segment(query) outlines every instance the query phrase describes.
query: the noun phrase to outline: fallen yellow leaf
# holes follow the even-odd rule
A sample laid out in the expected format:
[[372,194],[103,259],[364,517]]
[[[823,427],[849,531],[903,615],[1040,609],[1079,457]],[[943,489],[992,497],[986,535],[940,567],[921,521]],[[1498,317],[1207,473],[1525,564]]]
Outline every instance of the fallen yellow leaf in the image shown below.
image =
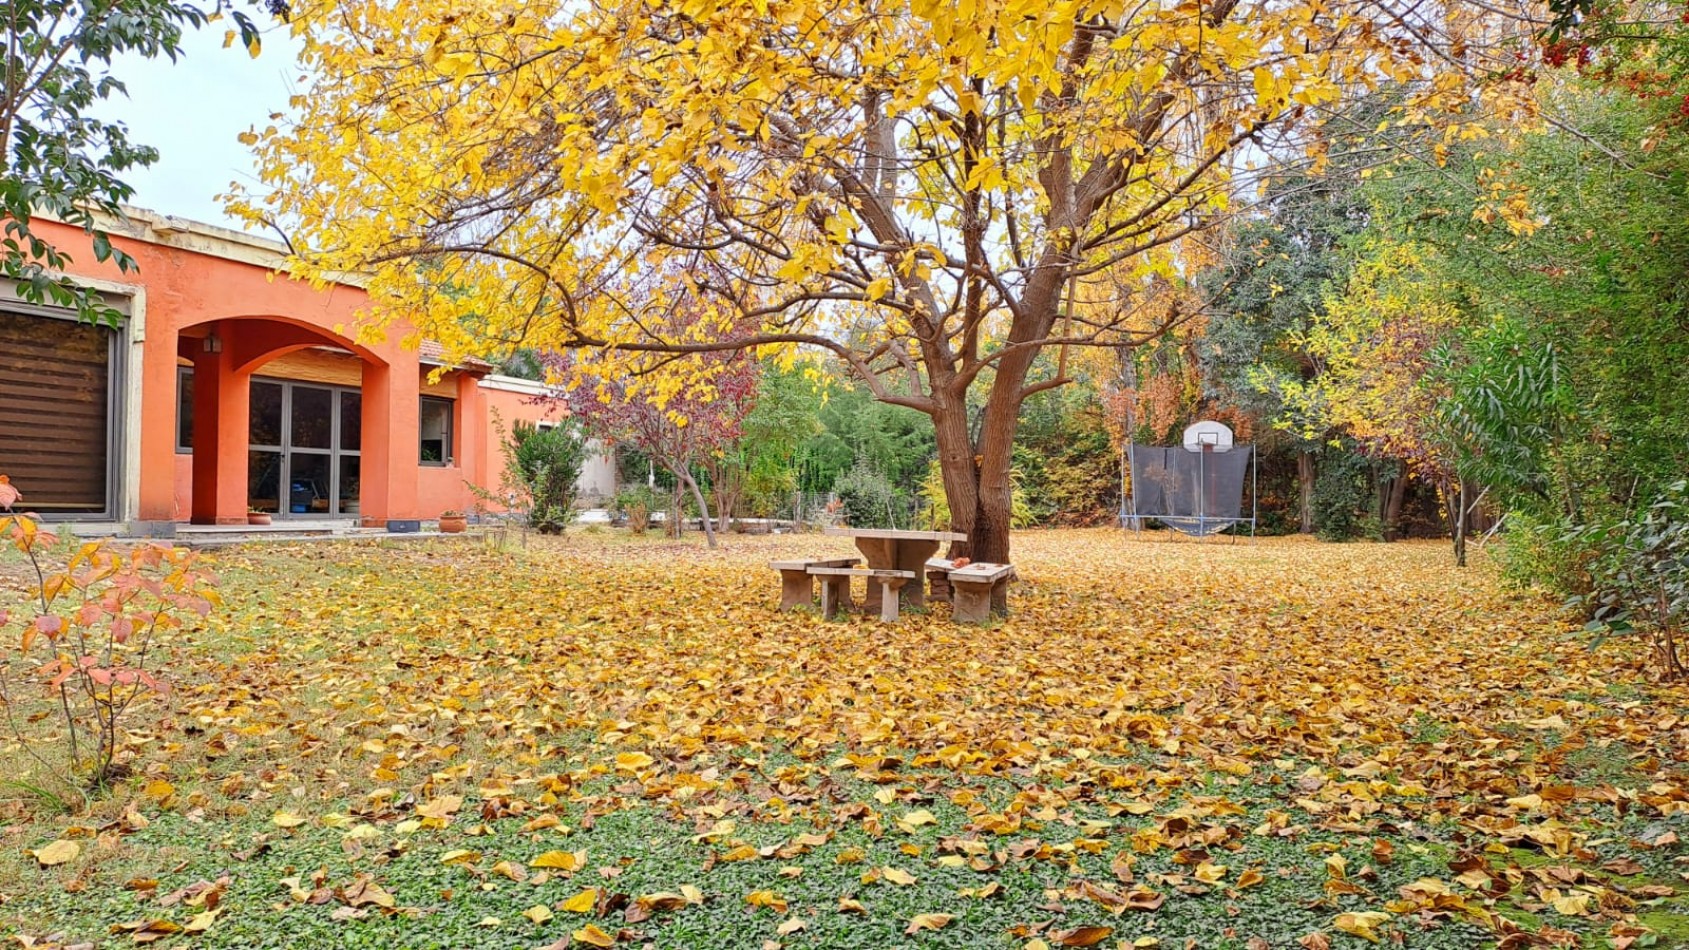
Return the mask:
[[616,939],[592,923],[571,933],[571,938],[576,941],[593,947],[606,948],[614,946]]
[[745,902],[754,907],[764,907],[772,909],[782,914],[786,912],[788,906],[786,900],[775,892],[770,890],[760,890],[752,892],[745,897]]
[[80,855],[81,847],[77,842],[65,840],[57,840],[47,845],[29,852],[41,866],[53,866],[63,864],[75,859]]
[[561,903],[560,908],[567,912],[580,914],[592,912],[597,904],[599,893],[596,888],[589,888],[579,892]]
[[585,862],[584,857],[581,853],[552,850],[538,856],[529,862],[529,867],[553,869],[567,871],[575,871],[581,868]]
[[920,914],[913,917],[905,930],[905,934],[913,934],[923,931],[941,929],[949,924],[954,918],[952,914],[930,913],[928,914]]
[[1339,914],[1333,919],[1333,926],[1340,931],[1377,943],[1381,939],[1375,929],[1379,924],[1391,919],[1390,913],[1371,911],[1373,912],[1354,912]]

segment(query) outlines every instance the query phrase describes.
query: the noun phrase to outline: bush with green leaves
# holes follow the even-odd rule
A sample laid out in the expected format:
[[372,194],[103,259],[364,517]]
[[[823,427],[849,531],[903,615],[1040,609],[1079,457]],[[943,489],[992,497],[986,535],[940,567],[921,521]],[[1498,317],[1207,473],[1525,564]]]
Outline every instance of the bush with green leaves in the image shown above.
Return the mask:
[[1593,555],[1586,533],[1570,528],[1565,519],[1542,515],[1526,509],[1515,509],[1507,512],[1504,531],[1500,535],[1500,543],[1490,549],[1507,583],[1518,588],[1536,587],[1567,598],[1584,596],[1590,592],[1589,563]]
[[529,523],[543,534],[561,534],[574,515],[578,480],[587,455],[585,440],[569,426],[541,428],[518,422],[512,429],[506,452],[506,481],[517,486],[527,505]]
[[1591,591],[1571,601],[1585,609],[1589,617],[1587,629],[1596,635],[1596,644],[1613,635],[1647,636],[1657,671],[1663,678],[1677,680],[1687,675],[1679,642],[1689,621],[1689,482],[1679,481],[1667,486],[1659,498],[1636,516],[1586,529],[1580,533],[1593,555],[1588,563]]
[[1368,483],[1368,460],[1356,454],[1338,450],[1329,450],[1324,454],[1314,486],[1311,503],[1317,536],[1323,541],[1348,541],[1366,537],[1369,528],[1363,509],[1369,498]]
[[833,490],[839,499],[847,526],[855,528],[896,528],[903,525],[905,504],[888,478],[870,466],[860,462],[836,480]]
[[630,531],[637,535],[643,534],[650,526],[652,513],[665,507],[667,502],[651,487],[635,484],[621,489],[615,497],[613,504],[615,513],[624,520]]

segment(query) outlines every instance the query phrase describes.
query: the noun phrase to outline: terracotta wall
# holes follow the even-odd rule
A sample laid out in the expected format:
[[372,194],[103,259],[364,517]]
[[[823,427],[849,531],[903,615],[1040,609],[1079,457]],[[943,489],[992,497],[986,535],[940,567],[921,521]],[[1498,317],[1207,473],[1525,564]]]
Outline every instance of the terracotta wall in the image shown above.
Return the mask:
[[[365,366],[368,421],[364,428],[368,454],[376,446],[415,444],[417,353],[399,345],[405,330],[398,327],[381,340],[354,341],[343,334],[356,323],[366,299],[363,289],[345,284],[319,290],[276,274],[284,249],[252,236],[136,210],[128,220],[111,224],[111,240],[137,262],[139,271],[121,272],[114,265],[95,263],[87,235],[75,228],[41,219],[40,232],[72,256],[72,276],[127,303],[131,316],[123,329],[120,358],[128,399],[123,418],[114,420],[124,446],[120,518],[141,523],[176,520],[180,515],[176,422],[176,369],[182,357],[195,361],[197,393],[207,394],[195,414],[222,419],[205,441],[217,451],[195,460],[200,468],[189,487],[196,519],[245,523],[245,381],[267,361],[326,343],[357,353]],[[406,522],[420,517],[415,462],[392,456],[394,463],[365,468],[362,509],[370,520]]]
[[[461,371],[439,372],[401,344],[408,328],[395,325],[379,341],[349,337],[367,300],[362,288],[348,284],[318,290],[274,272],[283,260],[280,245],[240,233],[138,210],[111,228],[112,240],[139,263],[139,272],[121,273],[108,264],[93,264],[82,232],[44,219],[39,225],[46,236],[73,255],[73,276],[124,302],[131,315],[120,345],[127,400],[122,418],[112,420],[123,441],[121,519],[143,523],[188,519],[245,523],[248,391],[251,377],[272,377],[360,388],[364,392],[362,516],[374,523],[436,518],[442,510],[474,508],[470,483],[496,491],[504,465],[500,446],[512,422],[560,421],[559,409],[534,402],[535,384]],[[452,463],[440,467],[419,462],[419,395],[426,393],[455,399]],[[176,451],[178,365],[195,366],[196,427],[204,430],[205,458]],[[606,496],[615,490],[613,465],[601,457],[589,463],[586,491]]]
[[[474,453],[481,443],[479,414],[485,411],[477,404],[458,406],[451,463],[444,466],[418,465],[417,488],[418,517],[428,519],[446,510],[470,510],[475,500],[467,485],[481,478]],[[255,377],[361,388],[362,361],[348,353],[312,349],[298,351],[267,362],[255,373]],[[419,371],[421,393],[455,400],[461,398],[465,379],[477,384],[477,377],[457,371],[445,371],[437,382],[428,380],[433,367],[423,366]],[[184,520],[188,517],[192,494],[192,453],[178,453],[175,468],[176,519]]]

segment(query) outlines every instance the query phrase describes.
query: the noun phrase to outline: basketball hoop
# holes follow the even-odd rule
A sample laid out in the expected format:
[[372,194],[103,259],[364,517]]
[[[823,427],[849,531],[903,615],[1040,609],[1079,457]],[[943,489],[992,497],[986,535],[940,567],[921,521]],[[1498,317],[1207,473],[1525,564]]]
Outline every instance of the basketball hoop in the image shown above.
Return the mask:
[[1234,436],[1231,428],[1217,421],[1203,420],[1192,424],[1185,429],[1182,438],[1183,447],[1189,452],[1228,452],[1234,447]]

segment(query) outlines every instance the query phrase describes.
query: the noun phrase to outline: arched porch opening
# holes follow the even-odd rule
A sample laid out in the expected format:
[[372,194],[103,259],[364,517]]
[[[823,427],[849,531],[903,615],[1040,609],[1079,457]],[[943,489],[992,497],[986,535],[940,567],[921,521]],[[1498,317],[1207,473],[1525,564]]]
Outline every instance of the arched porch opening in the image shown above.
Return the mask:
[[[337,516],[358,518],[363,525],[413,531],[417,523],[417,468],[418,386],[415,365],[395,368],[395,360],[322,327],[287,316],[254,315],[219,318],[180,328],[176,355],[192,365],[191,485],[190,520],[196,524],[245,524],[252,508],[283,517]],[[356,356],[357,378],[335,386],[263,378],[263,367],[283,357],[313,348],[329,348]]]

